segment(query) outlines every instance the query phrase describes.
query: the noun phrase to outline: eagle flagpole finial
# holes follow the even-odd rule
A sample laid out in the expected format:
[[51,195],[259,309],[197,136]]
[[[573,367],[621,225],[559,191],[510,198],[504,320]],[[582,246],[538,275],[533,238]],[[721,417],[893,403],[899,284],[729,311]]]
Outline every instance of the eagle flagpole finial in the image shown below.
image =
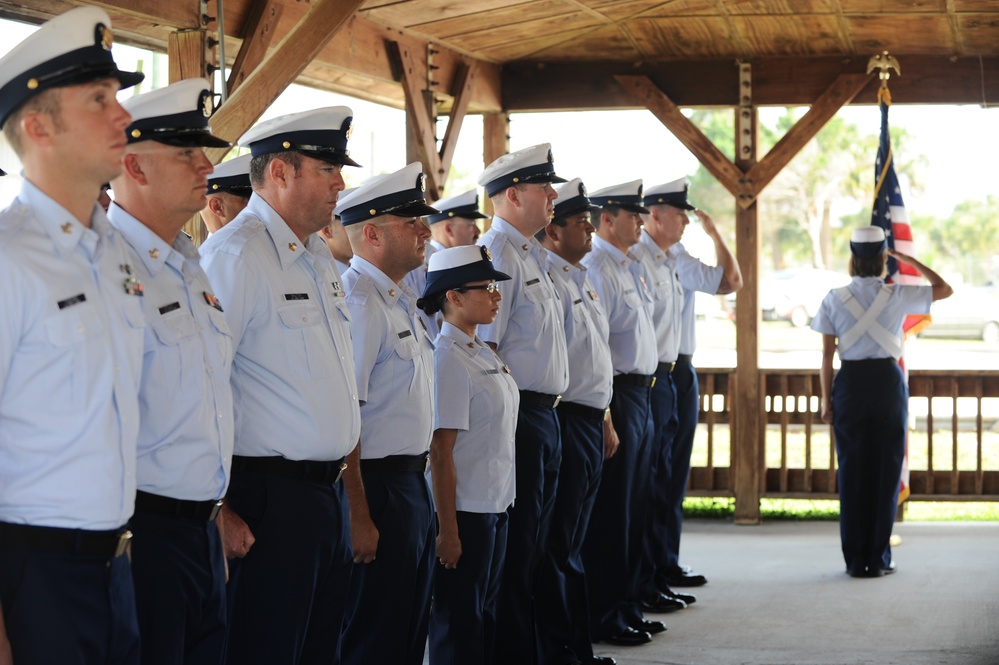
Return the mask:
[[890,55],[888,51],[884,51],[880,54],[877,54],[871,57],[868,62],[867,69],[868,74],[872,73],[875,69],[879,69],[880,88],[878,92],[878,100],[890,105],[891,101],[888,89],[888,81],[891,75],[890,70],[894,69],[899,76],[901,76],[900,65],[897,59]]

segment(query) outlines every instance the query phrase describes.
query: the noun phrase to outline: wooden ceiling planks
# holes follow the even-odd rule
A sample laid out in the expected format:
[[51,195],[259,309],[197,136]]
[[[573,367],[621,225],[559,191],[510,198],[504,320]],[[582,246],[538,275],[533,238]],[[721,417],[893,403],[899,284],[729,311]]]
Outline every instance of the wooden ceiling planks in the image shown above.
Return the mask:
[[[625,21],[624,25],[634,35],[642,50],[641,57],[652,60],[712,59],[732,54],[732,40],[741,40],[740,36],[734,33],[726,19],[713,17],[651,18],[642,17]],[[594,57],[599,57],[603,54],[594,53]]]
[[732,17],[731,21],[734,31],[741,36],[741,40],[745,47],[741,57],[798,56],[832,55],[849,51],[850,39],[837,16],[829,14],[803,14],[791,18],[779,16]]

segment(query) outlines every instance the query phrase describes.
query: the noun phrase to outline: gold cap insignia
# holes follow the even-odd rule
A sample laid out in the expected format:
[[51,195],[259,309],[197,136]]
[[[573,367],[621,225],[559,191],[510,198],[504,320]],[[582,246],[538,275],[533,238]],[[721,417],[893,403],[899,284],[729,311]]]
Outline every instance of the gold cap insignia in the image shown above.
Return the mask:
[[102,23],[98,23],[95,29],[95,43],[99,44],[105,51],[110,51],[113,43],[113,31]]
[[282,144],[282,145],[285,149],[289,149],[293,146],[292,145],[289,141],[284,141]]
[[131,132],[131,136],[134,138],[138,138],[141,136],[142,132],[138,129],[133,129]]
[[480,246],[481,252],[483,259],[491,261],[492,259],[492,255],[489,249],[484,246]]
[[214,101],[212,93],[208,90],[201,91],[201,96],[199,101],[199,105],[203,114],[206,118],[210,117],[214,111]]
[[425,192],[426,190],[426,178],[425,174],[421,173],[418,179],[418,184],[421,190]]
[[348,141],[351,137],[353,132],[353,127],[352,123],[347,125],[347,127],[345,131],[345,137]]
[[32,78],[27,81],[26,85],[29,90],[34,90],[38,88],[39,84],[38,79]]

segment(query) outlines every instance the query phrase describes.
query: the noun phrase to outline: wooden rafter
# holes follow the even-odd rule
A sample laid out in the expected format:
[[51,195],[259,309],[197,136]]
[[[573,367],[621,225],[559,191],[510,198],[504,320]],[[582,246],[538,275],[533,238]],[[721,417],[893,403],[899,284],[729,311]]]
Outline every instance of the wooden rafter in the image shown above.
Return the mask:
[[235,58],[227,82],[227,92],[230,96],[254,69],[258,67],[263,60],[270,45],[277,32],[276,28],[282,14],[284,6],[280,0],[257,0],[244,24],[241,47]]
[[437,149],[436,120],[431,110],[433,102],[427,103],[427,93],[417,73],[417,63],[409,47],[387,39],[385,46],[399,81],[403,87],[405,97],[406,117],[415,142],[419,160],[423,165],[427,180],[428,196],[434,200],[439,199],[443,192],[462,124],[468,108],[475,82],[477,66],[476,62],[466,63],[456,69],[451,90],[454,97],[450,112],[448,125],[441,148]]
[[[259,118],[270,105],[305,68],[337,33],[340,27],[349,19],[364,0],[314,0],[312,7],[295,28],[289,31],[271,54],[249,75],[212,119],[213,132],[233,142]],[[210,150],[210,158],[217,163],[226,153],[225,149]]]
[[735,198],[739,206],[744,209],[754,204],[761,192],[793,158],[843,106],[849,103],[871,80],[870,74],[840,74],[815,101],[809,110],[771,150],[761,161],[746,165],[746,170],[732,163],[692,122],[682,115],[678,106],[645,75],[620,75],[615,77],[636,102],[648,108]]

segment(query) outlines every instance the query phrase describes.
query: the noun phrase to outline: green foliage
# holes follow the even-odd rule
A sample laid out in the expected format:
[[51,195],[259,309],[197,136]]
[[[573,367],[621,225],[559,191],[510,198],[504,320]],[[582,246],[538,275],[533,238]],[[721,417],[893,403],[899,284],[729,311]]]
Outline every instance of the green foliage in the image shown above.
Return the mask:
[[[910,501],[905,504],[905,521],[999,521],[999,503],[985,502],[920,502]],[[761,517],[765,520],[791,520],[796,521],[813,520],[834,521],[839,519],[839,508],[837,500],[785,499],[774,499],[762,498],[761,503]],[[683,508],[685,518],[718,519],[731,519],[734,514],[734,499],[718,497],[686,497]]]

